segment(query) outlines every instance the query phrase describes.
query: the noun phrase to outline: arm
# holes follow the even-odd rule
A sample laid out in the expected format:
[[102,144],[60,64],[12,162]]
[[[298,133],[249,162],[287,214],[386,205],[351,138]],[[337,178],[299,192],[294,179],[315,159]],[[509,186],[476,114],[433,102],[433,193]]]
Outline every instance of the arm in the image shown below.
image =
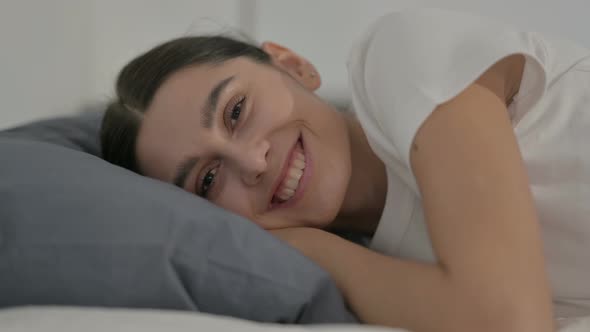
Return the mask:
[[523,163],[503,99],[504,84],[497,84],[503,89],[496,89],[485,82],[498,82],[492,71],[452,100],[439,106],[425,122],[416,135],[410,159],[423,199],[426,220],[438,264],[432,265],[409,262],[381,255],[317,230],[297,230],[305,236],[286,236],[292,244],[327,270],[342,290],[352,309],[367,323],[402,327],[417,331],[553,331],[552,311],[536,214]]

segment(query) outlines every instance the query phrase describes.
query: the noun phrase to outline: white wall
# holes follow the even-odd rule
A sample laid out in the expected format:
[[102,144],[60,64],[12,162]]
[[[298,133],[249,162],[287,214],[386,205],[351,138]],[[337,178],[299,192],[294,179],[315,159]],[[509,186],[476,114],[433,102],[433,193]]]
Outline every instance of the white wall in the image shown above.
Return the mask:
[[200,27],[206,24],[236,26],[240,24],[238,0],[225,1],[199,0],[176,0],[172,1],[154,0],[94,0],[92,8],[92,48],[93,63],[91,74],[92,79],[91,88],[94,93],[100,96],[112,96],[113,82],[120,68],[133,57],[165,40],[178,37],[201,30]]
[[407,7],[428,6],[465,10],[487,15],[530,29],[570,38],[590,46],[589,0],[331,0],[69,0],[0,0],[0,128],[51,115],[75,112],[84,102],[106,99],[112,95],[113,80],[121,66],[140,52],[166,39],[200,31],[202,26],[228,25],[239,29],[260,41],[273,40],[282,43],[310,59],[318,68],[323,77],[324,85],[320,90],[320,94],[331,99],[344,100],[347,96],[345,61],[353,39],[374,19],[388,11]]
[[82,104],[104,100],[112,95],[113,82],[119,69],[129,60],[140,52],[164,40],[199,30],[206,18],[220,24],[249,26],[248,20],[243,20],[239,14],[250,1],[230,0],[176,0],[172,1],[154,0],[0,0],[0,129],[38,118],[74,112],[80,109]]
[[76,107],[89,93],[90,78],[88,69],[93,65],[89,56],[90,47],[88,13],[82,2],[62,0],[46,1],[24,0],[0,0],[0,128],[5,127],[32,119],[58,113]]

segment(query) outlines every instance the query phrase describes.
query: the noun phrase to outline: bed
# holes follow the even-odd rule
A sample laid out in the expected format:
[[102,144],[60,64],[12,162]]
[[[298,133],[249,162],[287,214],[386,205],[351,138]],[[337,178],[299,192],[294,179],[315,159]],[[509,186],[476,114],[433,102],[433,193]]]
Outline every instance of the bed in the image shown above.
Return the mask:
[[[173,186],[139,176],[101,160],[98,142],[98,130],[102,116],[102,105],[80,114],[38,121],[0,132],[0,155],[5,157],[0,165],[0,330],[4,332],[39,331],[163,331],[172,332],[203,330],[262,332],[271,331],[399,331],[403,330],[361,325],[326,272],[295,250],[247,220],[220,209]],[[561,332],[590,331],[590,317],[558,320]]]
[[[364,325],[338,324],[306,325],[285,325],[265,323],[259,323],[235,318],[219,316],[201,313],[190,313],[174,311],[127,309],[90,308],[74,307],[25,307],[0,310],[0,327],[3,332],[31,332],[35,331],[52,332],[76,332],[80,331],[91,332],[115,331],[134,332],[177,332],[210,331],[243,332],[385,332],[402,332],[407,330]],[[584,318],[575,318],[559,321],[560,332],[585,332],[590,331],[590,317]]]

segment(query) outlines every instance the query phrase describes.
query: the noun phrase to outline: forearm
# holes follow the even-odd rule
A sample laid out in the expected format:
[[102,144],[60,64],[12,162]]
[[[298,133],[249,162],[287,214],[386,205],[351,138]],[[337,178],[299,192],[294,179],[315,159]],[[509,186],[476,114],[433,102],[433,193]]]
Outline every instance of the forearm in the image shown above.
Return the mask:
[[496,296],[490,290],[494,287],[475,287],[458,283],[445,271],[439,265],[423,264],[396,259],[376,253],[339,238],[331,234],[319,231],[311,231],[305,237],[305,241],[292,243],[305,254],[329,272],[341,290],[352,309],[362,321],[372,324],[406,328],[416,332],[437,331],[509,331],[530,332],[553,331],[551,324],[547,322],[547,317],[538,317],[535,311],[520,310],[525,302],[514,301]]
[[[317,260],[321,260],[321,264],[331,275],[343,293],[348,303],[361,320],[367,323],[387,326],[407,328],[417,332],[430,331],[461,331],[456,328],[450,328],[453,324],[450,320],[458,316],[450,311],[458,309],[458,305],[451,303],[453,300],[448,291],[448,282],[445,276],[437,266],[403,261],[383,256],[365,250],[355,250],[347,245],[339,246],[335,242],[334,246],[343,257],[347,257],[348,261],[325,254],[315,255]],[[446,324],[450,329],[445,329]]]

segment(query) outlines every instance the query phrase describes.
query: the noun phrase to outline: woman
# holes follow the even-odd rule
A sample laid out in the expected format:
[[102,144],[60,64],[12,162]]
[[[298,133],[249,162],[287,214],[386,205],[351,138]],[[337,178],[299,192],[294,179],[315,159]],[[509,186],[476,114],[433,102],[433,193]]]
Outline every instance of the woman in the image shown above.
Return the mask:
[[[584,145],[590,138],[590,51],[564,41],[550,41],[535,34],[520,32],[486,19],[448,11],[424,9],[390,14],[376,21],[355,45],[348,62],[355,115],[340,113],[313,93],[322,83],[314,65],[292,51],[272,42],[259,47],[221,37],[188,37],[167,42],[132,60],[117,79],[117,97],[106,113],[102,130],[103,157],[111,162],[176,185],[246,217],[290,243],[329,272],[360,319],[367,323],[407,328],[414,331],[553,331],[553,316],[590,314],[590,281],[589,245],[590,157]],[[350,230],[372,235],[371,251],[340,238],[325,230]]]

